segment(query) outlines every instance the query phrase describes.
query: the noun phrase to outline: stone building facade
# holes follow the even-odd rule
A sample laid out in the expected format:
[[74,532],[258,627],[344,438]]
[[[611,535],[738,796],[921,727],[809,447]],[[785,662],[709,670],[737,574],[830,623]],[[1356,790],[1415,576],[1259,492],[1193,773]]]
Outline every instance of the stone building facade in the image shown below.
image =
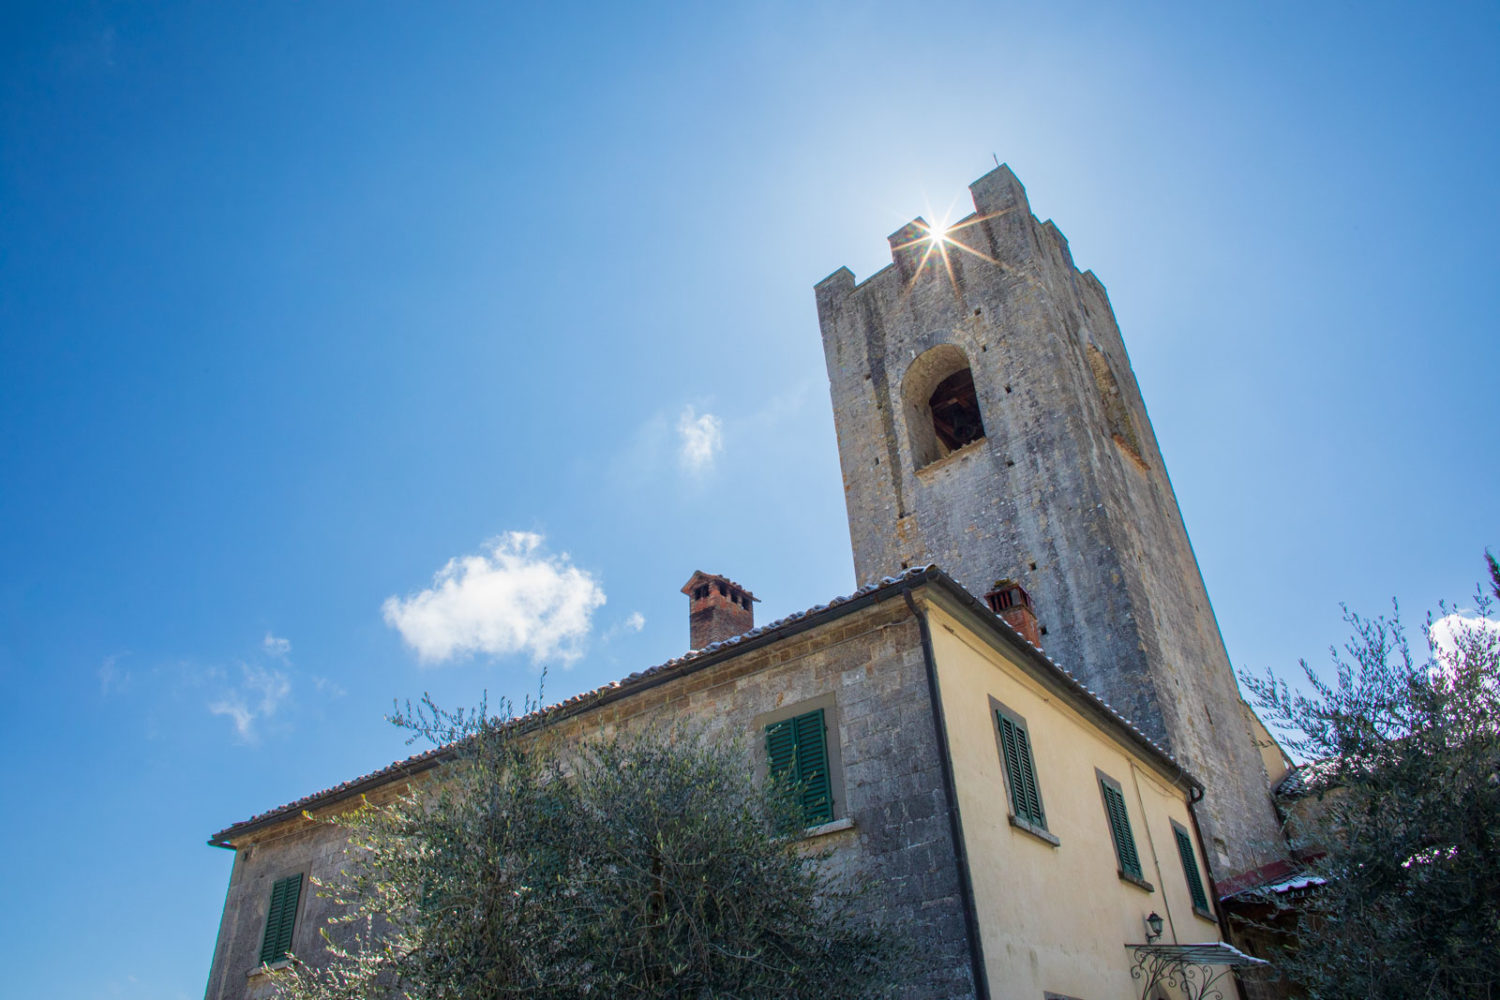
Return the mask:
[[[830,809],[807,832],[843,866],[877,882],[870,912],[917,945],[911,997],[1122,1000],[1143,995],[1131,965],[1155,915],[1165,943],[1221,947],[1214,879],[1264,866],[1281,840],[1262,765],[1155,438],[1102,285],[1074,267],[1061,233],[1032,216],[1019,181],[1003,166],[972,185],[976,213],[940,235],[918,220],[891,237],[894,263],[860,284],[843,268],[816,286],[858,579],[882,581],[766,627],[753,627],[754,595],[729,579],[699,572],[686,584],[694,652],[548,709],[540,721],[568,738],[694,718],[712,735],[746,737],[764,770],[774,727],[817,715],[825,741]],[[312,963],[323,958],[318,931],[332,913],[308,882],[342,863],[343,830],[307,819],[399,792],[444,764],[439,749],[228,826],[210,841],[235,855],[206,997],[221,1000],[268,996],[273,968],[287,950]]]
[[[807,830],[807,838],[834,849],[835,864],[875,880],[869,913],[915,944],[909,997],[929,999],[1071,997],[1122,1000],[1140,995],[1127,945],[1143,939],[1146,915],[1162,915],[1166,942],[1216,942],[1220,937],[1213,901],[1202,897],[1202,854],[1190,802],[1202,788],[1177,762],[943,573],[929,567],[905,574],[637,674],[549,709],[540,719],[566,740],[685,718],[699,719],[708,738],[740,737],[758,758],[768,726],[813,712],[823,713],[832,801],[831,818]],[[342,863],[344,830],[306,818],[395,794],[445,761],[440,749],[262,814],[217,833],[210,842],[234,851],[235,858],[207,991],[209,1000],[268,997],[278,956],[263,966],[266,942],[279,925],[291,952],[313,963],[323,957],[318,931],[333,913],[330,902],[305,889],[285,920],[272,919],[278,885],[330,874]],[[1015,733],[1023,733],[1026,778],[1016,767]],[[1126,819],[1111,818],[1110,795]],[[1191,863],[1179,854],[1184,837]]]
[[1019,582],[1037,602],[1042,646],[1204,779],[1208,792],[1202,816],[1215,873],[1221,879],[1264,864],[1280,852],[1282,842],[1258,749],[1146,409],[1104,287],[1092,272],[1078,272],[1059,228],[1033,217],[1021,182],[1003,165],[970,186],[976,212],[939,234],[920,218],[890,236],[894,263],[859,284],[842,268],[817,285],[816,294],[831,390],[857,579],[870,579],[935,562],[976,595],[1003,578]]

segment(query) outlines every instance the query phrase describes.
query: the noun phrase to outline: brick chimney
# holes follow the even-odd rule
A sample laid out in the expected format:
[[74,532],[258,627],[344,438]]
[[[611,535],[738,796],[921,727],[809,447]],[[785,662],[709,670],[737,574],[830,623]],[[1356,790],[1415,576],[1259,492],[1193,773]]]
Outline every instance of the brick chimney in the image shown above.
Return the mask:
[[681,590],[690,599],[690,648],[697,650],[753,629],[753,603],[759,600],[747,590],[725,577],[696,571]]
[[1039,627],[1030,595],[1017,583],[1009,578],[995,582],[992,590],[984,595],[989,608],[1035,647],[1041,648]]

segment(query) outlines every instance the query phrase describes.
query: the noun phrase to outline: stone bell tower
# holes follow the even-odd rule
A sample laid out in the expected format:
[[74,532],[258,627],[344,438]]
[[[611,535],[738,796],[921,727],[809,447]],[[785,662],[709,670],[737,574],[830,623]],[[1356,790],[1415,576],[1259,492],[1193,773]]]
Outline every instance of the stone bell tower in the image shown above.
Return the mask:
[[939,234],[919,218],[890,237],[894,263],[860,283],[843,267],[817,285],[816,295],[836,425],[857,580],[861,584],[918,564],[936,563],[977,596],[1004,580],[1029,592],[1043,649],[1175,755],[1208,787],[1199,815],[1211,869],[1221,879],[1270,860],[1280,837],[1259,754],[1186,530],[1105,289],[1092,272],[1078,272],[1059,228],[1033,217],[1021,182],[1003,165],[970,185],[976,212]]

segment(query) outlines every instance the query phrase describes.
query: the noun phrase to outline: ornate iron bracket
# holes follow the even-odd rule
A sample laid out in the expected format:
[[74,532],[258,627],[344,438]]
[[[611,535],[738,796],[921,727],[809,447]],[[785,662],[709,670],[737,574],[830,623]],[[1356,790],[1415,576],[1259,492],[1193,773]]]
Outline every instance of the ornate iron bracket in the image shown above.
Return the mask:
[[1140,1000],[1153,1000],[1157,989],[1180,991],[1186,1000],[1232,1000],[1235,992],[1233,970],[1236,966],[1265,965],[1263,961],[1244,954],[1226,944],[1214,943],[1198,945],[1127,945],[1133,952],[1132,978],[1141,984]]

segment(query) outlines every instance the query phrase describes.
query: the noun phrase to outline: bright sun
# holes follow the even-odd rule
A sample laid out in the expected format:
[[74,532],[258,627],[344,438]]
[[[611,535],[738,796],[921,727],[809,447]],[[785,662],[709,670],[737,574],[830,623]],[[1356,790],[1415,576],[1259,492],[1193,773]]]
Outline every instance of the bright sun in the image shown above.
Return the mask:
[[929,264],[940,268],[957,287],[953,260],[950,248],[989,262],[998,265],[998,261],[966,242],[960,234],[965,230],[990,219],[991,215],[973,215],[955,224],[950,224],[946,218],[931,224],[919,216],[912,224],[917,229],[909,241],[894,248],[898,250],[908,249],[920,251],[920,259],[909,280],[914,283],[921,274],[925,273]]

